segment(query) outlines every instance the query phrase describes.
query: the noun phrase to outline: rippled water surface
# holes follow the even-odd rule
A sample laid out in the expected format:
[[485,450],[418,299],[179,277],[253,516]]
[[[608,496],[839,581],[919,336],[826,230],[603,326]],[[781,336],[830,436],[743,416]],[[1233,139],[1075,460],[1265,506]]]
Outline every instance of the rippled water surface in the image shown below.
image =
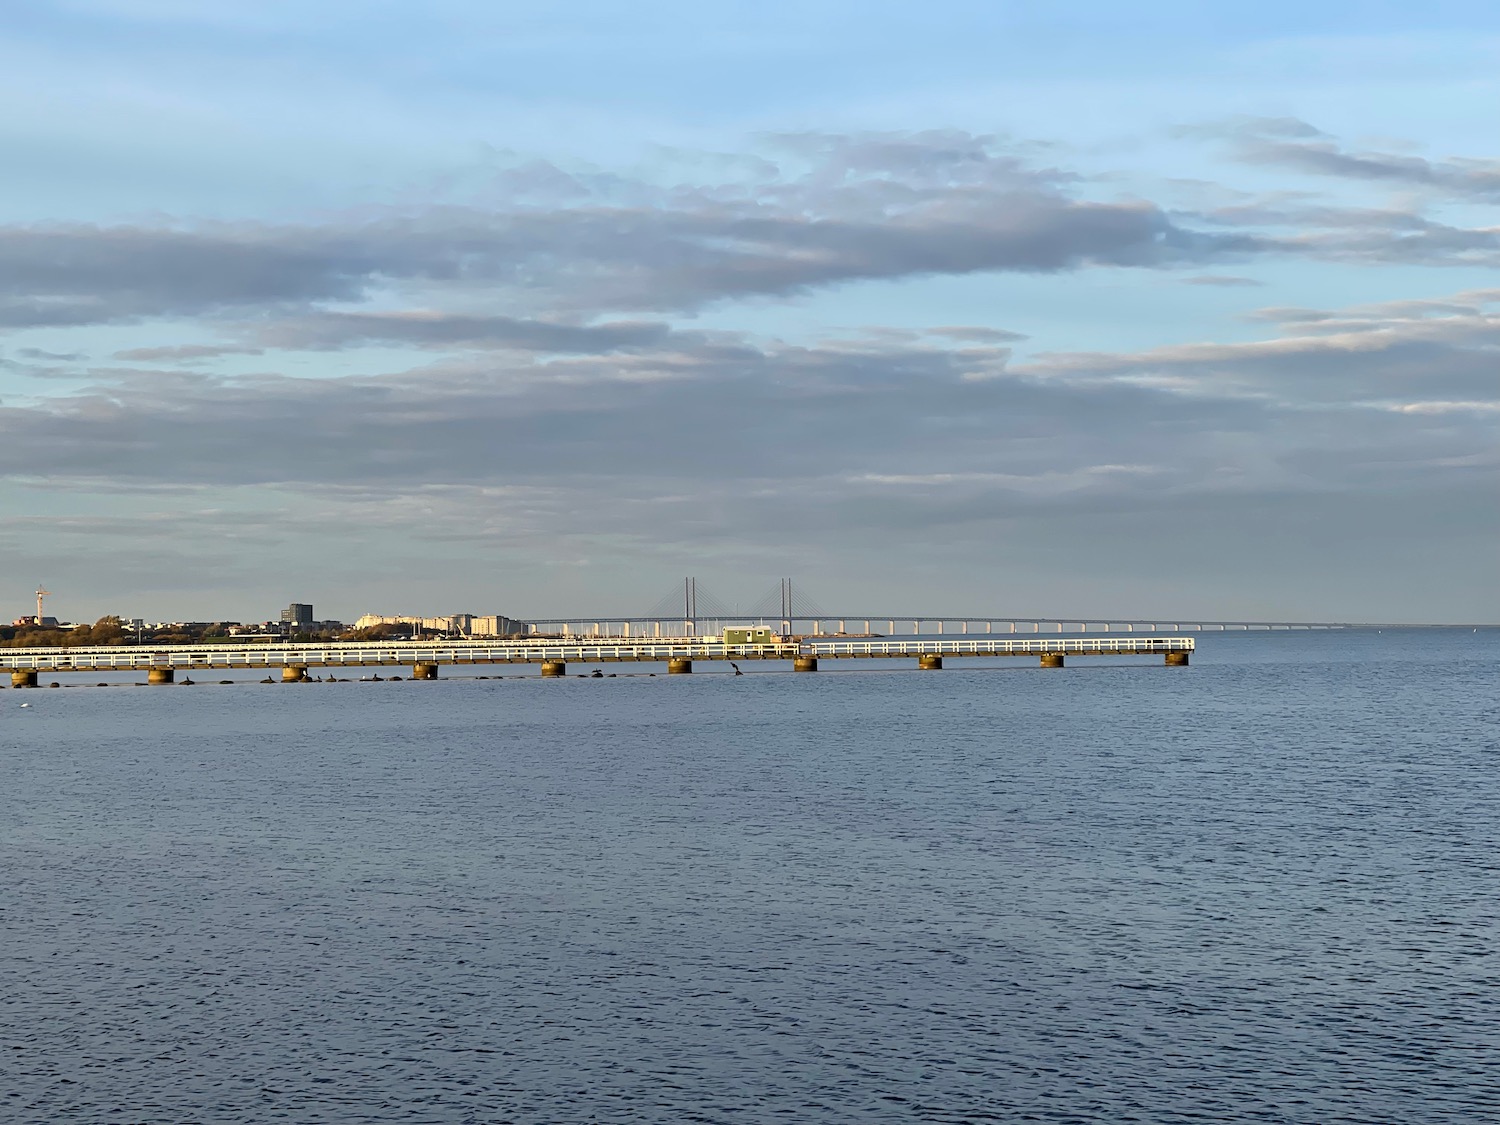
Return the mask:
[[1500,705],[1500,637],[1491,631],[1206,636],[1190,669],[1116,665],[889,670],[568,679],[0,691],[0,1119],[9,1122],[915,1122],[1477,1122],[1500,1119]]

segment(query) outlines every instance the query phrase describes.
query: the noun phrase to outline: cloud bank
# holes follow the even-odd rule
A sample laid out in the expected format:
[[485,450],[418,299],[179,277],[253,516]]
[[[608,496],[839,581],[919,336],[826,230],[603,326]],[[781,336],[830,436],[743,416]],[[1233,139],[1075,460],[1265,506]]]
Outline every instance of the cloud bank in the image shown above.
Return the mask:
[[[1143,543],[1186,520],[1225,534],[1274,512],[1436,512],[1432,497],[1492,497],[1500,464],[1500,289],[1474,288],[1339,308],[1268,302],[1262,272],[1300,263],[1440,267],[1494,264],[1498,234],[1403,199],[1376,208],[1304,193],[1242,194],[1230,205],[1194,209],[1118,194],[1097,177],[1036,163],[1032,149],[962,132],[768,137],[764,155],[711,182],[665,183],[525,163],[486,184],[487,202],[347,212],[299,222],[0,226],[0,323],[11,336],[7,369],[58,384],[0,400],[0,478],[24,506],[3,524],[12,536],[11,559],[37,566],[82,536],[133,542],[147,534],[187,558],[238,527],[252,544],[310,544],[322,567],[343,565],[326,535],[379,535],[368,548],[388,561],[405,557],[391,535],[527,560],[732,556],[773,566],[789,535],[830,570],[851,567],[872,544],[896,544],[929,562],[954,546],[1004,554],[1017,533],[1080,554],[1088,526],[1138,526]],[[777,336],[728,326],[735,313],[872,282],[1102,274],[1185,282],[1196,300],[1243,302],[1237,333],[1144,347],[1078,350],[1023,323],[936,323],[926,331],[869,325]],[[1492,164],[1353,151],[1300,122],[1257,122],[1213,129],[1242,162],[1321,177],[1414,187],[1480,207],[1495,201]]]

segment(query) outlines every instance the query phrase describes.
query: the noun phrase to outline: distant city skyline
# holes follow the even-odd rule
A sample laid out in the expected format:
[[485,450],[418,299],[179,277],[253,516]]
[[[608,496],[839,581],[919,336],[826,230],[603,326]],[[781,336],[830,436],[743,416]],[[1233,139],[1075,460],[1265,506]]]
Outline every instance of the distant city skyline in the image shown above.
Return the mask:
[[733,601],[792,573],[829,610],[1208,619],[1500,622],[1500,295],[1499,10],[1478,3],[1058,4],[657,3],[189,5],[167,0],[49,0],[10,16],[0,53],[8,179],[0,190],[0,574],[7,621],[33,611],[39,583],[59,617],[268,621],[295,599],[323,616],[596,613],[647,609],[686,573]]

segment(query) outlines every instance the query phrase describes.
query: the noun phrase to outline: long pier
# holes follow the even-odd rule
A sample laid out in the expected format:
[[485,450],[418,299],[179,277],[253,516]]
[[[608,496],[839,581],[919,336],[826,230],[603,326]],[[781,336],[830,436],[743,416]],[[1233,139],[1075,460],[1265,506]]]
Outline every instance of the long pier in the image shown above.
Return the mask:
[[1037,657],[1043,667],[1063,667],[1066,657],[1160,655],[1168,665],[1186,665],[1196,645],[1193,637],[1117,636],[1104,637],[952,638],[902,640],[813,638],[733,645],[711,637],[645,641],[622,638],[574,642],[552,640],[334,643],[330,644],[124,646],[0,649],[0,670],[10,671],[13,687],[36,687],[40,673],[146,671],[149,684],[174,683],[177,671],[281,671],[284,682],[304,681],[310,668],[370,668],[411,666],[413,680],[435,679],[441,666],[537,664],[544,677],[565,676],[568,663],[666,663],[670,674],[691,673],[693,660],[727,662],[766,660],[790,661],[797,672],[817,671],[819,659],[896,658],[915,659],[920,668],[941,669],[944,657]]

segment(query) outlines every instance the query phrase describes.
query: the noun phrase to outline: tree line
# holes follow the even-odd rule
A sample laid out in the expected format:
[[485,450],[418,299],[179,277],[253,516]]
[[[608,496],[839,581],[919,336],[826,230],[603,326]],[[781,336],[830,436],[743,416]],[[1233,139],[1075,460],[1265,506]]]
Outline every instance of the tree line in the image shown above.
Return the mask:
[[[111,645],[221,643],[251,643],[265,638],[229,634],[229,623],[192,623],[159,630],[145,629],[138,633],[119,616],[109,615],[98,619],[94,624],[67,628],[32,625],[0,625],[0,648],[102,647]],[[413,629],[407,625],[380,624],[366,629],[342,631],[307,631],[294,633],[284,639],[295,642],[312,642],[326,640],[372,641],[411,638]]]

